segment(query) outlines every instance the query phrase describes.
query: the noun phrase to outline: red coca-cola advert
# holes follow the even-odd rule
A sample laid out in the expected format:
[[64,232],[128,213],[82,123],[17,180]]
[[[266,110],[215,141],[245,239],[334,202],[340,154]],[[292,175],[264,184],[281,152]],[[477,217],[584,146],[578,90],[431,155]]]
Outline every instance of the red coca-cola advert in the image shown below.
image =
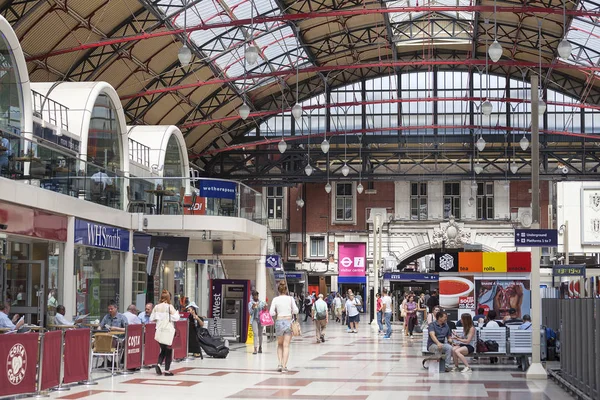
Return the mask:
[[36,374],[38,354],[38,342],[39,334],[29,334],[0,335],[0,360],[2,360],[3,370],[0,374],[0,397],[3,396],[35,392],[36,388]]
[[44,334],[43,343],[43,356],[42,371],[41,390],[46,390],[59,385],[60,375],[61,351],[62,331],[52,331]]
[[137,324],[135,325],[128,325],[127,329],[127,333],[125,343],[125,366],[127,369],[140,368],[142,365],[142,345],[143,325]]
[[156,364],[157,362],[160,351],[160,347],[158,343],[154,338],[156,330],[156,324],[153,323],[145,324],[144,337],[143,366],[151,366]]

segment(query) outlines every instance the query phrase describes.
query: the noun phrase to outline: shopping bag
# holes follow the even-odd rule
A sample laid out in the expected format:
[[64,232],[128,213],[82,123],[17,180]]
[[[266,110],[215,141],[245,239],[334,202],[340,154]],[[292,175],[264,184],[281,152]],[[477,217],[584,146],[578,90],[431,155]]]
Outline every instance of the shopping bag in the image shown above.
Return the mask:
[[274,322],[271,315],[270,316],[270,312],[266,310],[262,310],[259,315],[261,325],[264,326],[270,326],[274,325]]
[[156,328],[155,336],[155,340],[160,343],[171,347],[175,334],[175,329],[172,323],[166,319],[158,321]]

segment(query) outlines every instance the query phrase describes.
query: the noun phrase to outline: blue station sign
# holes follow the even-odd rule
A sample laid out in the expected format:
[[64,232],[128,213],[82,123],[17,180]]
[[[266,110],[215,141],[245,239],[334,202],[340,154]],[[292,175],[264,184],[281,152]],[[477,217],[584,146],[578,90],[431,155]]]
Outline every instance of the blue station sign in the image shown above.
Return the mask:
[[515,247],[554,247],[558,246],[558,231],[554,229],[515,229]]
[[435,274],[410,273],[384,273],[384,279],[392,281],[439,281],[439,275]]

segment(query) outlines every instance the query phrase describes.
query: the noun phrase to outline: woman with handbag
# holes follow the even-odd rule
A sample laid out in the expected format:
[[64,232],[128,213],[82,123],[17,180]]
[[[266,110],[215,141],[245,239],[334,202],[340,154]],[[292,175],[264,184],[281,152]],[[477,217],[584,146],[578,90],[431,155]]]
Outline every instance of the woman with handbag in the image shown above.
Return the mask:
[[271,316],[276,317],[275,326],[275,331],[278,343],[277,352],[279,362],[278,369],[279,372],[288,372],[287,365],[289,354],[289,346],[293,335],[300,336],[300,329],[298,321],[292,319],[300,312],[292,298],[288,294],[288,289],[285,281],[280,281],[278,285],[279,296],[275,297],[272,301],[270,311]]
[[[254,337],[253,339],[254,345],[254,351],[252,354],[262,353],[262,349],[263,335],[262,333],[263,329],[261,322],[260,315],[261,311],[266,310],[268,306],[265,302],[259,300],[259,293],[256,291],[252,291],[252,300],[248,303],[248,308],[250,316],[250,320]],[[259,346],[257,351],[257,342]]]
[[170,347],[175,335],[175,326],[172,324],[180,319],[179,314],[171,304],[171,296],[169,292],[163,289],[160,299],[160,303],[155,306],[150,317],[150,321],[156,321],[156,327],[155,340],[160,344],[160,352],[157,364],[155,368],[157,375],[163,375],[160,366],[165,361],[165,376],[174,376],[169,370],[172,360],[172,355],[173,351]]

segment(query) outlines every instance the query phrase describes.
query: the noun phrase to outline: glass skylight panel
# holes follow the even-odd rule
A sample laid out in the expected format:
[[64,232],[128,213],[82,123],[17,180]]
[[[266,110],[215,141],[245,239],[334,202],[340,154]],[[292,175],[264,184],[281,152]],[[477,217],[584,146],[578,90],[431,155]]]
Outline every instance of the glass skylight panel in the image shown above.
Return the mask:
[[[244,73],[244,52],[246,41],[251,35],[253,39],[251,43],[257,46],[260,51],[257,65],[247,67],[250,73],[267,73],[278,70],[296,68],[296,64],[304,66],[309,64],[307,55],[299,43],[293,30],[287,25],[281,22],[265,24],[256,24],[252,26],[234,27],[223,27],[207,30],[198,30],[191,33],[190,38],[197,47],[208,57],[229,77],[242,77]],[[186,22],[188,27],[200,24],[211,24],[226,23],[233,20],[250,19],[254,17],[274,15],[281,15],[281,10],[274,0],[223,0],[224,8],[219,0],[202,0],[188,7],[186,11]],[[161,0],[156,4],[162,11],[172,16],[175,23],[178,27],[183,27],[184,23],[183,14],[179,14],[183,0]],[[274,81],[273,77],[259,80],[248,80],[246,86],[249,91],[251,86]],[[239,87],[243,86],[242,80],[236,83]],[[278,65],[271,67],[271,62]]]

